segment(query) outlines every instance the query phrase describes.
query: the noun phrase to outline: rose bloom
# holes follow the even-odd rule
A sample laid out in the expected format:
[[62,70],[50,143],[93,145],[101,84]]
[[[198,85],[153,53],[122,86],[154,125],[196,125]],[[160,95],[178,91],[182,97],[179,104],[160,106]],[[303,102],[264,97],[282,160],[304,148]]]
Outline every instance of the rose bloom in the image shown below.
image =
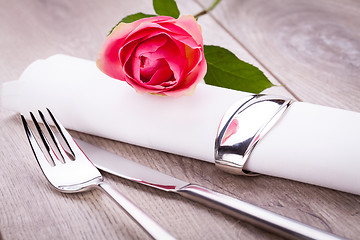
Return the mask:
[[147,92],[153,94],[171,96],[191,95],[198,82],[202,80],[205,75],[207,68],[203,48],[203,42],[200,25],[196,21],[193,16],[183,16],[177,19],[165,16],[158,16],[143,19],[130,23],[121,23],[115,27],[111,34],[106,39],[100,51],[97,63],[98,68],[110,77],[125,81],[137,91],[141,93]]

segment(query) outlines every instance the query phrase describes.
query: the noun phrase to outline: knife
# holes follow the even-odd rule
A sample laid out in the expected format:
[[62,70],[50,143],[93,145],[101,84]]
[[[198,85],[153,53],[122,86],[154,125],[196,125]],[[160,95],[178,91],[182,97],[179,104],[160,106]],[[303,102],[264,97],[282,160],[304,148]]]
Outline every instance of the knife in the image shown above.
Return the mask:
[[277,214],[245,202],[217,192],[211,190],[201,186],[183,181],[122,157],[113,153],[107,151],[79,139],[74,138],[77,143],[96,167],[104,171],[126,179],[168,192],[177,193],[184,197],[218,210],[241,220],[246,221],[263,229],[269,231],[287,238],[296,239],[343,239],[343,238],[310,226],[304,224],[294,220]]

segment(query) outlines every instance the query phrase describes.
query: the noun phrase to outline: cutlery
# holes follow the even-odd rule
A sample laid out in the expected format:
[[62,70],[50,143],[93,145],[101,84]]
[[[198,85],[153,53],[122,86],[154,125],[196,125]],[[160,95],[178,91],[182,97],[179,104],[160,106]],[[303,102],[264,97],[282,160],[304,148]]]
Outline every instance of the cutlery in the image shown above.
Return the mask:
[[102,170],[126,179],[165,191],[180,194],[182,196],[223,212],[237,218],[250,223],[259,227],[290,239],[343,239],[343,238],[310,226],[304,224],[294,220],[277,214],[240,200],[233,198],[198,185],[186,182],[147,167],[97,147],[84,141],[74,138],[78,145],[84,150],[95,166]]
[[[59,133],[62,137],[66,145],[61,144],[50,127],[46,119],[41,111],[38,112],[52,140],[53,144],[56,148],[52,147],[32,112],[29,112],[45,148],[46,152],[43,151],[34,136],[23,115],[21,115],[26,134],[36,159],[43,173],[52,186],[58,191],[66,193],[74,193],[91,190],[95,188],[101,189],[111,198],[131,217],[154,239],[174,239],[174,238],[126,197],[106,183],[105,183],[101,174],[98,170],[85,155],[67,131],[54,116],[51,112],[47,109],[51,118],[55,125]],[[70,153],[64,150],[67,144]]]

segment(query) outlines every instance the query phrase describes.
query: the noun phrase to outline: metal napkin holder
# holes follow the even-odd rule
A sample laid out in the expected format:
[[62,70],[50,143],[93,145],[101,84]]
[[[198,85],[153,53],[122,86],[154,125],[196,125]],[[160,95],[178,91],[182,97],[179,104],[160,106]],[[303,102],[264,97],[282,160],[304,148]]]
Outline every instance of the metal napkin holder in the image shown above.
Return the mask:
[[290,106],[293,100],[286,98],[276,96],[264,95],[251,95],[240,100],[231,106],[224,115],[219,125],[215,143],[215,163],[217,167],[227,172],[238,175],[255,176],[259,174],[257,173],[245,170],[244,167],[253,150],[259,142],[279,120]]

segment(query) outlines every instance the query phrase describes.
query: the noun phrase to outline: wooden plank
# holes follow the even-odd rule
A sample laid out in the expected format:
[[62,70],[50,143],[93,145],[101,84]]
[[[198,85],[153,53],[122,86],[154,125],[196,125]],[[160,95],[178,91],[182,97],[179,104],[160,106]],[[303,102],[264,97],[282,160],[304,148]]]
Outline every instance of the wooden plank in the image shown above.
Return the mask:
[[[6,239],[148,239],[147,235],[110,200],[99,191],[70,195],[61,194],[53,191],[45,181],[36,163],[26,139],[19,119],[10,111],[0,108],[0,158],[2,165],[0,172],[1,179],[0,184],[0,226],[1,236]],[[358,225],[360,221],[359,207],[360,197],[349,194],[291,181],[264,176],[253,178],[245,178],[227,174],[215,168],[213,164],[105,139],[76,132],[71,132],[75,136],[128,158],[184,180],[196,183],[314,226],[355,240],[360,232]],[[39,58],[44,58],[57,53],[63,53],[94,60],[108,30],[121,18],[135,11],[151,12],[151,2],[146,0],[118,1],[113,0],[103,1],[25,1],[0,1],[0,14],[2,18],[0,29],[3,35],[0,39],[0,82],[17,79],[28,64]],[[122,191],[173,235],[180,239],[278,239],[277,237],[238,220],[177,196],[136,184],[105,173],[105,177],[111,185]],[[238,38],[233,38],[211,18],[204,17],[199,20],[203,27],[205,42],[209,44],[220,44],[234,51],[239,57],[262,67],[256,59],[239,45]],[[184,12],[193,13],[200,11],[199,6],[182,0],[180,7]]]
[[[288,90],[293,93],[301,100],[308,102],[357,111],[360,111],[360,60],[360,2],[348,0],[340,1],[291,1],[279,0],[275,1],[255,0],[227,0],[220,3],[211,14],[237,41],[250,51],[253,56],[280,82],[285,85]],[[209,5],[213,0],[198,0],[204,6]]]

